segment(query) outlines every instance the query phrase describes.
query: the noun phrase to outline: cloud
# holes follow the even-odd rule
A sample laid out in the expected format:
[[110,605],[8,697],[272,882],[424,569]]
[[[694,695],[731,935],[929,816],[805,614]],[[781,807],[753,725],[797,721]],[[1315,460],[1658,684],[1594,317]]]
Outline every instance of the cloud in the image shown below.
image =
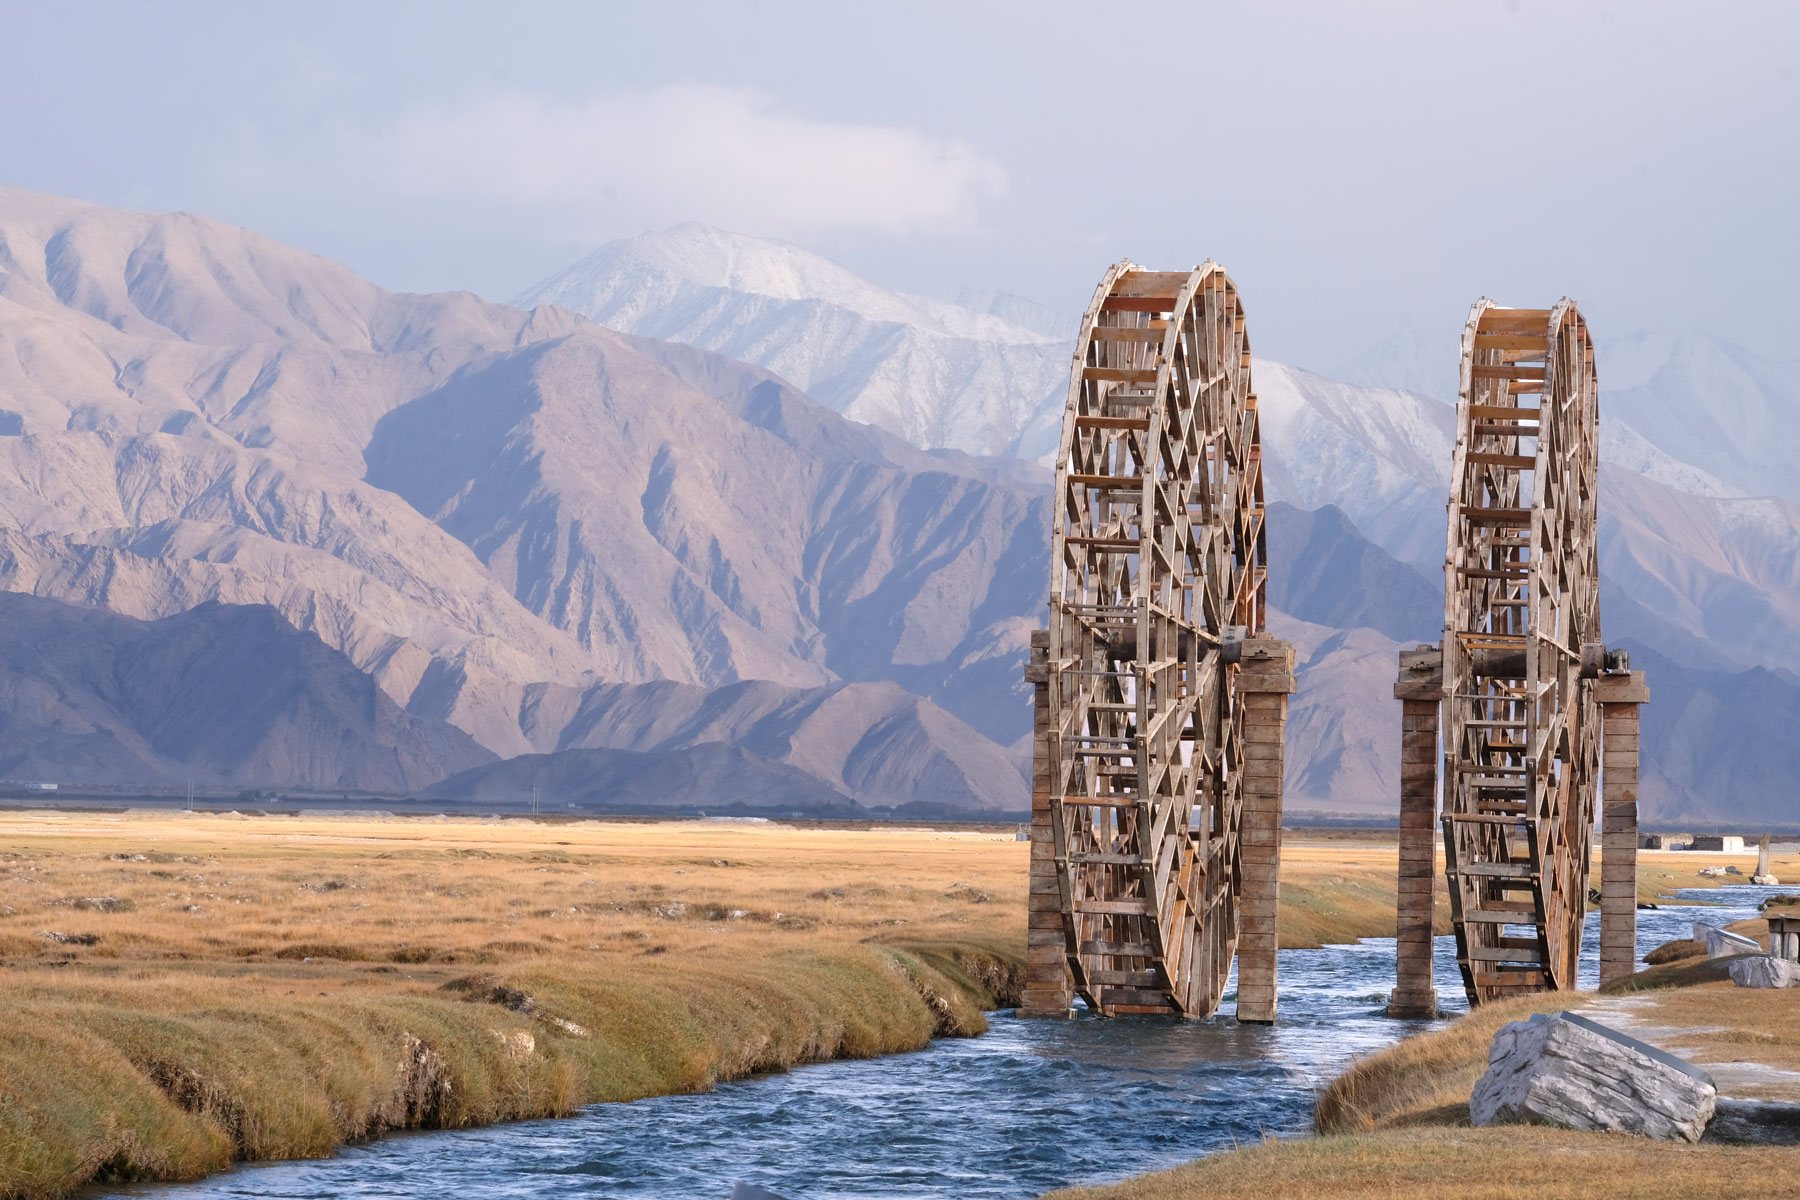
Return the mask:
[[758,90],[686,85],[565,104],[515,92],[497,93],[448,108],[407,110],[379,131],[339,133],[330,169],[397,197],[462,206],[494,207],[557,224],[570,236],[594,236],[621,228],[695,220],[746,232],[770,235],[849,232],[894,235],[972,232],[984,204],[1004,191],[1005,176],[998,164],[959,141],[933,138],[906,128],[816,120],[793,112]]

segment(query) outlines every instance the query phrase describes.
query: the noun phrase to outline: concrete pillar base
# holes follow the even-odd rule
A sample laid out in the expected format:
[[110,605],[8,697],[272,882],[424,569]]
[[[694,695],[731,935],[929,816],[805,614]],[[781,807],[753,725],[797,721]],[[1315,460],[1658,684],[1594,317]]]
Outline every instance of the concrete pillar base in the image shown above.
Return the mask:
[[1601,834],[1601,934],[1599,982],[1602,986],[1633,974],[1637,966],[1636,937],[1639,753],[1639,706],[1650,698],[1642,670],[1604,675],[1594,685],[1602,720]]
[[1278,1003],[1277,972],[1279,879],[1285,734],[1288,697],[1295,689],[1293,648],[1289,643],[1261,635],[1243,642],[1237,686],[1245,707],[1242,825],[1240,835],[1241,884],[1237,1021],[1249,1024],[1271,1024],[1276,1020]]
[[1030,635],[1030,654],[1024,676],[1033,689],[1034,715],[1032,798],[1028,919],[1027,976],[1017,1014],[1023,1017],[1067,1018],[1072,1010],[1073,988],[1067,960],[1067,947],[1055,861],[1050,804],[1050,771],[1047,741],[1049,717],[1048,676],[1049,631],[1037,630]]
[[1437,861],[1439,731],[1443,694],[1442,648],[1423,644],[1412,650],[1401,650],[1394,696],[1403,703],[1400,796],[1399,862],[1397,886],[1396,983],[1386,1014],[1396,1018],[1435,1017],[1438,1001],[1433,982],[1433,942]]
[[1436,989],[1428,989],[1423,993],[1403,993],[1397,988],[1391,995],[1384,1015],[1396,1019],[1435,1019],[1439,1014]]

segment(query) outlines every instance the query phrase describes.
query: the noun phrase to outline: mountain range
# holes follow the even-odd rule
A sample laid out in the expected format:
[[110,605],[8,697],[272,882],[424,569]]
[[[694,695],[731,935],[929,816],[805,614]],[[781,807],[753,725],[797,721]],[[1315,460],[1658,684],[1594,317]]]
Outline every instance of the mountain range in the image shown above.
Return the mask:
[[[1059,429],[1074,320],[1014,295],[965,293],[957,304],[897,294],[796,247],[689,225],[604,247],[506,307],[470,296],[389,294],[333,263],[200,216],[128,212],[0,187],[0,587],[39,607],[0,616],[93,648],[86,658],[7,660],[0,698],[0,777],[23,778],[177,777],[431,792],[472,802],[535,786],[570,795],[852,811],[856,805],[1015,812],[1024,806],[1029,709],[1019,670],[1047,590],[1049,475],[1042,464]],[[1388,697],[1397,646],[1437,638],[1451,408],[1407,387],[1361,386],[1258,360],[1270,502],[1272,624],[1297,644],[1304,675],[1290,721],[1290,804],[1319,811],[1391,812],[1397,787],[1398,714]],[[1735,678],[1755,671],[1762,704],[1800,684],[1800,517],[1787,476],[1744,437],[1689,450],[1672,430],[1704,404],[1683,384],[1731,365],[1735,402],[1778,444],[1800,404],[1781,368],[1732,351],[1647,339],[1632,370],[1627,418],[1604,444],[1602,559],[1608,634],[1666,657],[1674,710],[1710,697],[1712,720],[1731,721]],[[1669,813],[1705,812],[1710,743],[1686,740],[1679,755],[1645,745]],[[291,710],[251,702],[244,663],[281,655],[306,663],[273,675],[293,694]],[[1772,772],[1738,771],[1745,812],[1788,812]],[[147,662],[184,683],[161,693],[140,683]]]
[[461,295],[386,294],[337,265],[235,228],[185,214],[132,214],[10,189],[0,191],[0,491],[0,587],[154,622],[209,602],[267,606],[348,659],[405,712],[450,724],[498,756],[578,748],[606,735],[581,717],[622,685],[677,683],[713,690],[746,680],[782,690],[794,707],[830,708],[838,759],[875,795],[908,794],[927,779],[970,808],[1015,802],[1021,784],[1017,671],[1007,657],[1024,646],[1027,612],[1042,594],[1043,471],[1012,461],[927,452],[826,411],[770,373],[688,348],[624,336],[553,308],[523,311]]

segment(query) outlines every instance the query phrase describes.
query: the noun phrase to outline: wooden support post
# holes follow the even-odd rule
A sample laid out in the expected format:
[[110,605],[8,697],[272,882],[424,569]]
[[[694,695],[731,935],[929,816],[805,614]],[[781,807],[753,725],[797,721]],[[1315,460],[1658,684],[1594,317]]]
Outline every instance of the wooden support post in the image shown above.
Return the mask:
[[1438,815],[1439,729],[1443,695],[1443,667],[1441,646],[1423,645],[1399,652],[1399,672],[1393,695],[1402,702],[1399,856],[1396,943],[1396,983],[1386,1014],[1396,1018],[1435,1018],[1438,998],[1433,985],[1433,937]]
[[1242,881],[1238,968],[1237,1021],[1267,1025],[1276,1019],[1278,997],[1277,976],[1279,872],[1283,789],[1285,723],[1289,696],[1295,689],[1293,648],[1289,643],[1260,635],[1243,641],[1237,685],[1244,707],[1244,761],[1240,847]]
[[1050,795],[1051,765],[1047,756],[1050,709],[1048,690],[1048,630],[1036,630],[1030,634],[1030,655],[1024,674],[1034,696],[1034,723],[1032,764],[1027,976],[1017,1015],[1024,1017],[1067,1017],[1070,1013],[1074,996],[1069,972],[1051,823]]
[[1631,975],[1636,967],[1636,933],[1639,760],[1639,705],[1649,700],[1649,691],[1642,670],[1604,675],[1594,684],[1602,718],[1601,909],[1600,985]]

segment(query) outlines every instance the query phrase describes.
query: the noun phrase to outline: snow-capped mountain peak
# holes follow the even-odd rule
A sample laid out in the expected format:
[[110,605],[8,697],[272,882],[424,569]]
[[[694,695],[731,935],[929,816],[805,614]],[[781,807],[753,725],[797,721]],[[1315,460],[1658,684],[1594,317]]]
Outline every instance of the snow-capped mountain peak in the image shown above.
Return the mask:
[[1010,320],[999,308],[968,307],[887,289],[823,256],[781,240],[742,235],[691,221],[664,230],[606,244],[555,276],[536,285],[514,303],[524,307],[550,302],[589,315],[588,309],[617,306],[626,283],[667,287],[671,282],[776,301],[813,303],[840,309],[871,321],[918,326],[946,336],[1024,343],[1057,340],[1056,336]]
[[929,448],[950,447],[986,454],[1011,453],[1034,459],[1054,448],[1067,378],[1069,349],[1066,338],[1007,319],[1016,312],[1038,325],[1048,318],[1012,298],[991,297],[987,311],[888,290],[819,255],[781,241],[734,234],[697,224],[684,225],[608,244],[525,293],[515,304],[556,304],[620,331],[698,346],[773,370],[833,409]]

